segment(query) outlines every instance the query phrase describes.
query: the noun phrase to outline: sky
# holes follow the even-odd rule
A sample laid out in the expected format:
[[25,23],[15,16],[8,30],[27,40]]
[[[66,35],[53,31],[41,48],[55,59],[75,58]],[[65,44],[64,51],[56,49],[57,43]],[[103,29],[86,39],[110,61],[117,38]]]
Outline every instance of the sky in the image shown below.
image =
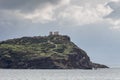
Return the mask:
[[37,36],[42,35],[40,36],[48,35],[50,31],[58,31],[63,35],[67,35],[71,37],[72,42],[73,42],[81,48],[86,51],[88,55],[93,62],[105,64],[110,67],[120,67],[120,0],[0,0],[0,41],[15,38],[26,36]]

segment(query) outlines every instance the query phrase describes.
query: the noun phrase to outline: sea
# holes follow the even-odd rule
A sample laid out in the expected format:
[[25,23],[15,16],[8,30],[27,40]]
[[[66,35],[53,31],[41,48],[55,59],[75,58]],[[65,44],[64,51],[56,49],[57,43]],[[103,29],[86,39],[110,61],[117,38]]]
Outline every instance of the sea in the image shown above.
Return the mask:
[[118,68],[114,69],[116,68],[112,68],[108,69],[104,69],[90,70],[72,69],[73,70],[68,69],[64,70],[66,69],[63,70],[59,69],[60,70],[55,69],[57,70],[53,69],[55,70],[51,69],[53,70],[45,69],[21,69],[22,70],[16,69],[0,69],[0,80],[120,80],[120,69]]

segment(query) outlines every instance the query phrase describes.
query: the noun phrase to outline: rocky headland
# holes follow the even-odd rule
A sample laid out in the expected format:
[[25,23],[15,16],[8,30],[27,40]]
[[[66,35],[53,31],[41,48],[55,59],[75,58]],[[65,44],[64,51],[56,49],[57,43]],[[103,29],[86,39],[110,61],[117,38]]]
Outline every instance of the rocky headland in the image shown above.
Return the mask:
[[25,37],[13,39],[10,39],[5,41],[1,41],[0,44],[0,68],[11,69],[84,69],[101,68],[109,68],[105,65],[103,65],[95,63],[92,62],[86,52],[80,48],[71,41],[69,36],[65,35],[60,35],[57,33],[54,34],[50,33],[50,35],[46,36],[41,36],[29,37]]

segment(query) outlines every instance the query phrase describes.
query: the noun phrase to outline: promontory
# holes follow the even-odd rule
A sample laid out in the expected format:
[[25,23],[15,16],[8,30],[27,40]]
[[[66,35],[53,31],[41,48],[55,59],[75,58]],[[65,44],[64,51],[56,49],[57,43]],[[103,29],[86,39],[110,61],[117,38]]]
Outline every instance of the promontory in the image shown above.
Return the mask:
[[57,32],[52,33],[51,31],[50,34],[47,36],[42,36],[26,37],[11,39],[10,39],[3,41],[0,42],[0,68],[9,69],[84,69],[101,68],[108,68],[107,66],[95,63],[92,62],[86,52],[80,48],[72,42],[69,36],[65,35],[61,35]]

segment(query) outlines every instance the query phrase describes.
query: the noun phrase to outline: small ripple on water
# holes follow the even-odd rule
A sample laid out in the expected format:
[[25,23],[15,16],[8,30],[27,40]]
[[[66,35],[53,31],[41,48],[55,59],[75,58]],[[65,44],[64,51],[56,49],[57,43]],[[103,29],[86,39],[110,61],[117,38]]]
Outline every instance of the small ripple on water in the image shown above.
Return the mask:
[[109,69],[93,70],[6,70],[0,69],[0,80],[120,80],[120,69]]

